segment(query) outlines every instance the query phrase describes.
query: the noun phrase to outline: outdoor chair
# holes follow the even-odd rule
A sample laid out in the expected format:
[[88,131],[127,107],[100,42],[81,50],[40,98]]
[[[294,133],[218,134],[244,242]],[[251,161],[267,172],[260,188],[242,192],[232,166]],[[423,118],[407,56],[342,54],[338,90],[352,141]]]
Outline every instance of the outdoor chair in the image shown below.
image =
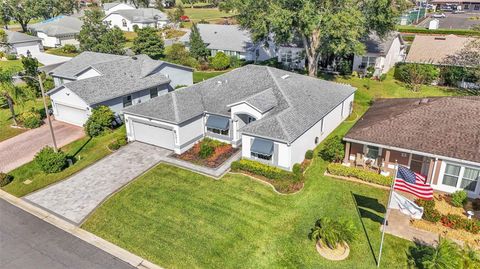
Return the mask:
[[365,166],[365,159],[364,159],[362,154],[358,153],[356,154],[355,165],[357,166],[361,166],[363,169]]

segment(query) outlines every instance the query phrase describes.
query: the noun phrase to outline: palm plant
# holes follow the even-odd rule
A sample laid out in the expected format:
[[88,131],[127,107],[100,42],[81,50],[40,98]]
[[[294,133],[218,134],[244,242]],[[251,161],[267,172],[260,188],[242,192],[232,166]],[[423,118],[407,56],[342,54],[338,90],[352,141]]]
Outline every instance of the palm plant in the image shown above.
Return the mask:
[[465,269],[471,269],[480,268],[480,254],[476,251],[469,245],[468,245],[464,248],[463,248],[461,253],[462,257],[462,268]]
[[337,221],[326,217],[320,219],[316,221],[315,226],[311,231],[309,235],[310,239],[317,241],[315,242],[321,241],[325,245],[332,249],[337,248],[338,244],[351,243],[356,237],[356,229],[354,225],[351,221]]
[[458,245],[451,241],[446,239],[440,238],[439,243],[435,249],[432,252],[425,255],[422,259],[422,264],[423,268],[428,269],[440,269],[461,268],[461,254]]
[[6,101],[10,110],[12,118],[14,125],[18,125],[17,119],[15,113],[14,104],[22,104],[29,96],[30,98],[32,94],[27,87],[17,87],[13,82],[13,72],[8,69],[0,69],[0,97],[3,97]]

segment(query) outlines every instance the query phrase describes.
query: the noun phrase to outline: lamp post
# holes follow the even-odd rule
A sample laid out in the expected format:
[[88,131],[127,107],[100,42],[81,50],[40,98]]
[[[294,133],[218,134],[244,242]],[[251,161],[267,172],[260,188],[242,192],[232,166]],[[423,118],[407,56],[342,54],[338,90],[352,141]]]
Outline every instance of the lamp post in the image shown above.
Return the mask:
[[17,77],[22,78],[29,78],[35,80],[39,82],[42,98],[47,119],[53,144],[54,151],[58,153],[58,150],[56,140],[50,115],[48,111],[48,108],[42,79],[40,73],[39,73],[36,78],[31,76],[25,75],[21,75]]

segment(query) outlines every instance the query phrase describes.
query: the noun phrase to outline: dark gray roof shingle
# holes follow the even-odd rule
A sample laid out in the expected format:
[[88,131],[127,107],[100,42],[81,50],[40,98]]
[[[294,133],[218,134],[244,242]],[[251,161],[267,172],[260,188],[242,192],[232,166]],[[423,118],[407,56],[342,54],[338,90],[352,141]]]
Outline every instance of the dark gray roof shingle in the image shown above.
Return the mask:
[[22,43],[27,42],[41,42],[41,39],[35,36],[33,36],[18,32],[8,30],[4,30],[7,35],[7,43],[12,44]]
[[162,20],[164,21],[168,20],[168,18],[166,14],[157,9],[153,8],[140,8],[136,9],[130,9],[118,10],[111,13],[112,14],[118,14],[122,16],[132,22],[143,23],[152,23],[158,20]]
[[75,35],[79,33],[83,24],[82,20],[78,18],[69,16],[61,16],[59,17],[31,25],[30,24],[29,28],[36,32],[40,32],[44,33],[49,36],[61,37],[67,35]]
[[378,34],[373,33],[369,34],[367,38],[365,38],[362,42],[366,47],[366,51],[369,53],[377,53],[382,55],[386,55],[392,44],[397,37],[400,38],[400,42],[404,43],[403,42],[403,40],[400,35],[399,32],[391,32],[382,38],[377,35]]

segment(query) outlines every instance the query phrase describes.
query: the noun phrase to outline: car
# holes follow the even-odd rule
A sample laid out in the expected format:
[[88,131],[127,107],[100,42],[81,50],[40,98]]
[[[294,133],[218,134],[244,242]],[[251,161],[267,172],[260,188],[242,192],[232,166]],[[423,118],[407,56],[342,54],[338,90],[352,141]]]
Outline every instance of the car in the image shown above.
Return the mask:
[[180,17],[180,20],[183,22],[189,22],[190,20],[190,18],[188,16],[184,15]]
[[441,14],[434,14],[433,13],[432,18],[446,18],[446,15],[443,13],[439,13]]

